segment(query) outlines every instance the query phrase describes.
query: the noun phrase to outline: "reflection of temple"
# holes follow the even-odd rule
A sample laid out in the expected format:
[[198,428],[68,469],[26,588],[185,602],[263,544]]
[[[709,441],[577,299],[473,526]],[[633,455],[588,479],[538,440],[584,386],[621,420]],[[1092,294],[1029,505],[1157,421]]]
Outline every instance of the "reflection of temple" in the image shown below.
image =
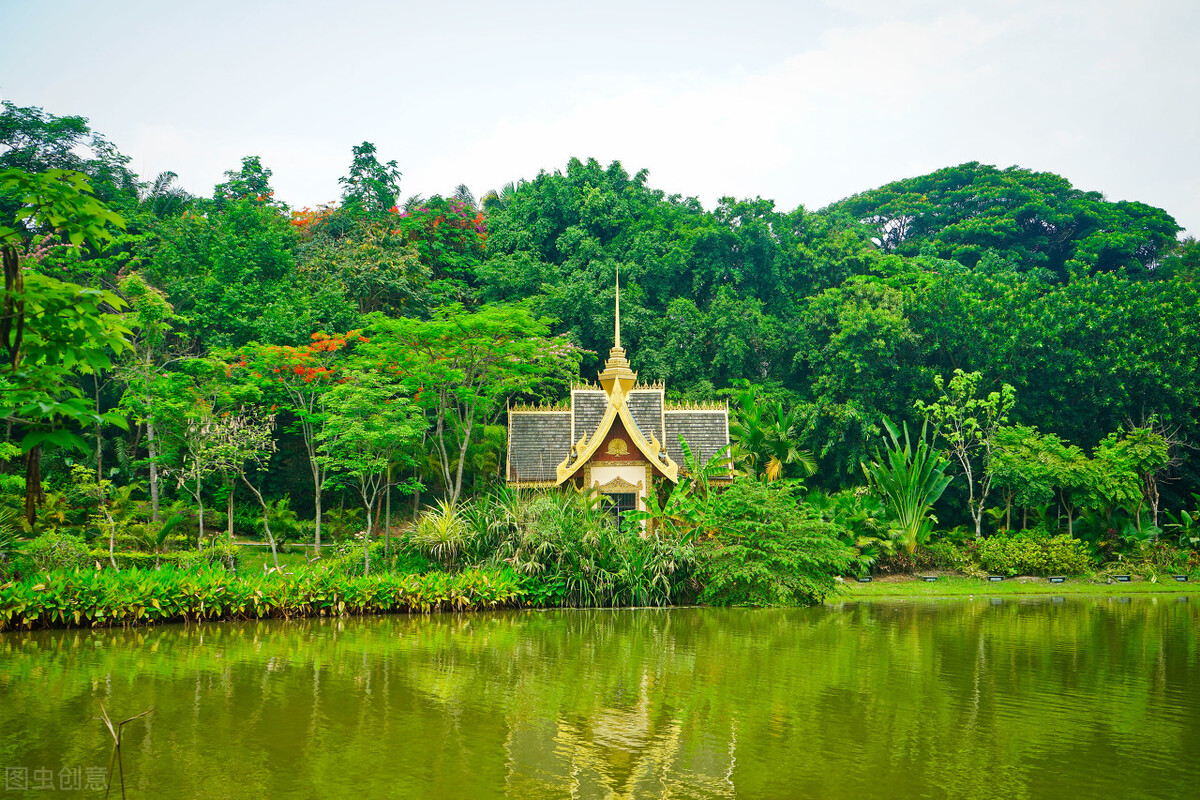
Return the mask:
[[700,797],[723,798],[736,796],[732,775],[736,760],[736,728],[700,731],[685,724],[676,710],[656,705],[651,699],[656,689],[649,675],[644,673],[635,702],[620,707],[610,706],[591,715],[562,715],[556,721],[510,719],[506,747],[509,773],[506,782],[507,797],[537,798],[550,797],[629,799],[643,797]]
[[580,488],[593,488],[610,496],[618,511],[638,507],[653,484],[662,481],[677,483],[684,459],[681,437],[702,465],[729,444],[727,403],[668,405],[663,384],[639,384],[621,345],[618,292],[614,345],[596,384],[573,385],[569,404],[549,407],[518,406],[509,408],[507,478],[510,485],[526,487],[553,487],[569,483]]

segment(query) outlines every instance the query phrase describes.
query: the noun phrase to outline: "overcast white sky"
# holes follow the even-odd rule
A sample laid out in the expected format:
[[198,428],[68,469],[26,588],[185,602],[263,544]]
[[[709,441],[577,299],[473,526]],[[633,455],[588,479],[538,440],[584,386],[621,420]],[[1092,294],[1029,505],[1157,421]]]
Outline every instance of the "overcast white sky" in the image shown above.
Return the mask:
[[464,182],[479,196],[502,183],[562,168],[571,156],[621,161],[629,172],[648,167],[651,186],[713,202],[722,195],[772,197],[782,208],[818,207],[859,191],[969,160],[1060,173],[1080,188],[1163,207],[1193,234],[1200,233],[1200,7],[1198,0],[1060,2],[1056,0],[732,2],[429,2],[70,2],[0,1],[0,97],[60,115],[81,114],[128,155],[144,180],[171,168],[189,191],[206,194],[245,155],[258,154],[273,171],[277,197],[297,207],[335,200],[354,145],[368,139],[403,171],[402,195],[448,193]]

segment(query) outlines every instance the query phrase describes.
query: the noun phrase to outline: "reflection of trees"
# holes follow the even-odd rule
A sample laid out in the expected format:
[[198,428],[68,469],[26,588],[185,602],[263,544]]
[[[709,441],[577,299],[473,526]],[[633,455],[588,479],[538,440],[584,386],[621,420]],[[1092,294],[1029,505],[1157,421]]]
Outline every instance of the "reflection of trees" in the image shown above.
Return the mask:
[[144,731],[127,732],[131,777],[149,791],[204,780],[209,794],[290,796],[638,796],[750,796],[875,794],[886,785],[891,795],[1020,796],[1054,789],[1067,796],[1121,774],[1138,774],[1140,795],[1177,796],[1196,774],[1200,728],[1198,604],[1138,597],[1128,605],[1109,600],[868,603],[812,609],[531,612],[172,626],[126,631],[8,633],[0,638],[0,730],[38,733],[0,739],[0,759],[11,764],[104,764],[107,752],[100,727],[90,724],[99,698],[115,714],[157,707]]

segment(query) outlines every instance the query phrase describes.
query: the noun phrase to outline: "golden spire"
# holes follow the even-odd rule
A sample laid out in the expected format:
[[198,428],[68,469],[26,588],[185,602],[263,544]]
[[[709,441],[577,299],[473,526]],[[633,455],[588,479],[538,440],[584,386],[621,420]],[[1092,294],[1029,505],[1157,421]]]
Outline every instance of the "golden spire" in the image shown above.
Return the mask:
[[620,327],[619,291],[619,263],[616,267],[615,311],[615,348],[621,348]]
[[636,374],[631,370],[620,340],[619,297],[619,267],[618,265],[616,280],[614,344],[606,361],[604,371],[599,374],[598,378],[603,388],[610,393],[615,385],[620,385],[623,391],[628,391],[636,381]]

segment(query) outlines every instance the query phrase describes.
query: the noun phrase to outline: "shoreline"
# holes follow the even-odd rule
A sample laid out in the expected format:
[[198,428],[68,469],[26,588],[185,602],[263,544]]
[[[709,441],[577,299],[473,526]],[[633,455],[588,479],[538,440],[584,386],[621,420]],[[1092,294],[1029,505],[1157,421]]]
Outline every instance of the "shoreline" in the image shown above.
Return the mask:
[[1178,582],[1169,577],[1165,580],[1152,581],[1137,579],[1126,582],[1097,583],[1085,578],[1068,578],[1062,583],[1051,584],[1045,577],[1020,576],[995,582],[972,577],[939,575],[935,582],[924,582],[920,576],[890,577],[860,584],[851,577],[839,585],[838,592],[829,596],[826,601],[869,599],[944,598],[963,598],[979,596],[1052,596],[1073,595],[1118,596],[1159,594],[1200,595],[1200,582],[1190,578],[1187,582]]

